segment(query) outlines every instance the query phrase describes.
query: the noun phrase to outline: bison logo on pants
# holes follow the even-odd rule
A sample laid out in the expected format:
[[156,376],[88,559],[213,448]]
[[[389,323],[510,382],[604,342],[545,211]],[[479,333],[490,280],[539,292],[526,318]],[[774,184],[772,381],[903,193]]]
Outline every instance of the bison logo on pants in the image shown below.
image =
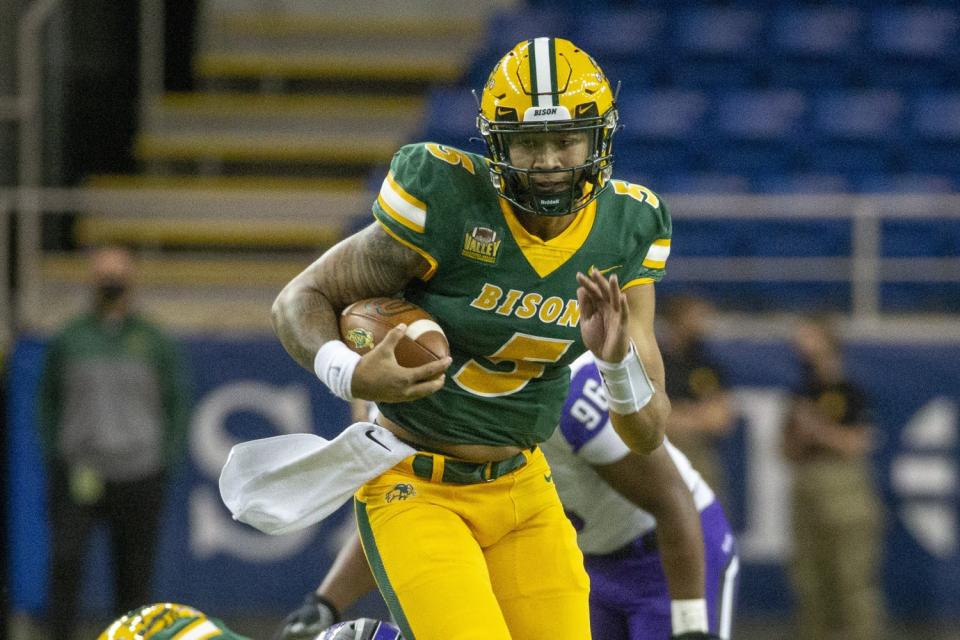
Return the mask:
[[412,484],[400,483],[395,485],[392,490],[388,491],[385,495],[385,498],[388,503],[397,500],[403,501],[417,494]]

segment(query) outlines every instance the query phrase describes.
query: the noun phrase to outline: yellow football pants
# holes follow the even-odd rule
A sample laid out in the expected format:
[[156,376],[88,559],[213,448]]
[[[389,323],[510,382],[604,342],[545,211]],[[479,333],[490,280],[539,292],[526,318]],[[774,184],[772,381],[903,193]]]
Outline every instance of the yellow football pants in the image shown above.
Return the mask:
[[423,478],[413,473],[412,457],[360,488],[354,504],[363,547],[381,592],[407,640],[590,640],[588,601],[589,583],[574,530],[562,510],[545,457],[537,448],[522,468],[487,483],[453,484],[441,481],[445,456],[434,455],[432,479]]

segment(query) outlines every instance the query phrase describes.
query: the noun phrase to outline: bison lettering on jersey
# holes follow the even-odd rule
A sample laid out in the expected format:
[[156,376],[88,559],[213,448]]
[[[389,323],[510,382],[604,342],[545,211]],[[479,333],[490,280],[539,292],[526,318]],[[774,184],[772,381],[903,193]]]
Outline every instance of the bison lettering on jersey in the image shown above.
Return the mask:
[[576,327],[579,323],[580,309],[577,299],[564,300],[556,295],[545,299],[541,294],[534,292],[526,292],[510,288],[505,294],[502,288],[489,283],[484,283],[482,290],[470,304],[474,308],[486,311],[492,311],[503,316],[514,316],[521,319],[537,318],[545,324],[555,323],[560,326]]

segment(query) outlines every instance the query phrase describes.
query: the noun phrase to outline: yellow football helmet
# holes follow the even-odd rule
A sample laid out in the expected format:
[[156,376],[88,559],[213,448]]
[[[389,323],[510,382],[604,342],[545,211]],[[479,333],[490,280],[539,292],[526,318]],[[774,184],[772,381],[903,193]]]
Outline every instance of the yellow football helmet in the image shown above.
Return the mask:
[[[610,179],[612,171],[612,141],[619,124],[615,93],[605,75],[592,57],[566,39],[542,37],[520,42],[496,64],[482,92],[477,123],[480,133],[486,143],[491,161],[491,178],[500,195],[522,210],[541,215],[565,215],[581,209],[598,196]],[[570,175],[570,190],[563,193],[536,193],[529,176],[536,173],[557,173],[556,169],[528,169],[515,166],[510,160],[508,144],[511,135],[554,131],[584,131],[590,134],[591,146],[586,163],[562,169]]]
[[189,618],[201,620],[200,625],[207,621],[205,614],[190,607],[172,603],[157,603],[138,608],[131,611],[115,621],[105,630],[101,633],[97,640],[148,640],[158,633],[169,628],[178,620]]

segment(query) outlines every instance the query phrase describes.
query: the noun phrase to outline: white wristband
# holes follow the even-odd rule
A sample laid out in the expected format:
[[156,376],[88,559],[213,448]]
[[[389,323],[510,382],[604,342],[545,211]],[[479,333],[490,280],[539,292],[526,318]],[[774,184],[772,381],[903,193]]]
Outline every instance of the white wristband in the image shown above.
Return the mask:
[[314,360],[314,370],[319,379],[328,387],[333,394],[342,399],[348,401],[353,400],[351,386],[354,370],[361,357],[340,340],[331,340],[323,345],[318,351]]
[[596,363],[601,376],[610,409],[621,415],[627,415],[637,412],[649,403],[654,394],[654,389],[632,342],[629,351],[622,361],[618,363],[608,362],[597,358]]
[[677,635],[690,632],[698,632],[709,633],[706,599],[692,599],[690,600],[671,600],[671,614],[672,634]]

